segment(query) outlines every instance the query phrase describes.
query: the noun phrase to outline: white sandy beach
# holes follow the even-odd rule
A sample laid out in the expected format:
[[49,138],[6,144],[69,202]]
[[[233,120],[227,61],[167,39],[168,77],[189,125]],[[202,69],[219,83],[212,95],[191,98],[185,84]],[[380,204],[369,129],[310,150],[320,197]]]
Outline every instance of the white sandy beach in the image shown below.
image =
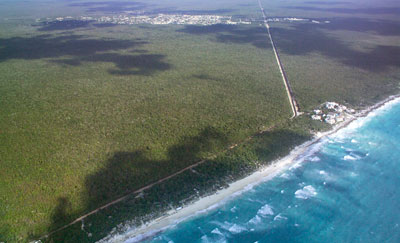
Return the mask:
[[331,130],[327,132],[319,134],[312,140],[298,146],[285,157],[275,161],[269,165],[242,179],[230,184],[228,188],[219,191],[212,195],[204,197],[186,206],[179,210],[170,210],[166,215],[148,223],[138,228],[127,228],[124,233],[116,235],[110,235],[99,242],[135,242],[140,241],[157,233],[188,218],[212,209],[241,192],[245,191],[248,189],[261,182],[269,180],[281,172],[289,168],[303,156],[312,148],[311,146],[319,142],[328,135],[330,135],[347,126],[358,118],[366,116],[372,111],[377,109],[386,104],[400,101],[399,96],[392,96],[387,99],[371,107],[360,112],[356,115],[337,125]]
[[131,231],[128,230],[125,234],[115,236],[106,240],[109,242],[123,242],[128,239],[132,239],[128,242],[134,242],[139,241],[156,233],[163,230],[168,227],[188,218],[195,215],[211,209],[219,205],[220,203],[230,199],[236,193],[243,191],[246,188],[250,189],[254,185],[272,178],[280,172],[288,168],[295,161],[297,157],[305,153],[314,140],[297,147],[287,156],[257,171],[249,176],[230,184],[228,188],[219,191],[212,195],[204,197],[193,203],[186,206],[179,210],[170,210],[166,215],[140,227]]

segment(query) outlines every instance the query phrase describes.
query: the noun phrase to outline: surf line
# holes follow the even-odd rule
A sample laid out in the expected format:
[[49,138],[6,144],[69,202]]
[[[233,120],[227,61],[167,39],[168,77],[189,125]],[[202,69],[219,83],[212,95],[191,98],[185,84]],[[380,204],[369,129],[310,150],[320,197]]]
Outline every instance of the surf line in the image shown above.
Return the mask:
[[293,91],[291,87],[290,82],[288,81],[286,73],[280,59],[280,57],[274,42],[270,31],[270,27],[263,7],[260,0],[258,0],[259,6],[263,15],[264,25],[266,27],[269,37],[275,56],[277,63],[279,67],[280,71],[285,87],[289,101],[291,108],[293,114],[291,118],[292,119],[300,115],[299,108],[294,96]]

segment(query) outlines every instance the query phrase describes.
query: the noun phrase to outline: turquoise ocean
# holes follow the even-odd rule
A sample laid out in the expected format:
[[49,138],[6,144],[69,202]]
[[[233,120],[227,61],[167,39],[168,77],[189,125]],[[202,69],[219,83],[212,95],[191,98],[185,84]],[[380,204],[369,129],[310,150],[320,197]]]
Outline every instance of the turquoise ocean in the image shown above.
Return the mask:
[[[146,242],[320,242],[400,242],[400,103],[393,102],[352,123],[347,127],[315,144],[288,169],[283,171],[272,179],[253,186],[213,208],[181,222],[154,236]],[[126,240],[131,243],[139,238]]]

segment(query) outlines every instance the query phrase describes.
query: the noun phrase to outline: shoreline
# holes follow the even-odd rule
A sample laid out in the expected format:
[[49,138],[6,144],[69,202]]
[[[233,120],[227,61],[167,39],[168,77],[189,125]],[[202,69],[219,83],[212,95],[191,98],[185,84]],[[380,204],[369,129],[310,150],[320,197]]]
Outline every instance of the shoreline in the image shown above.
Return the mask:
[[128,228],[121,234],[107,236],[98,242],[123,242],[129,240],[128,242],[138,242],[149,238],[183,221],[213,209],[244,192],[261,183],[269,180],[273,178],[278,174],[288,169],[305,154],[316,144],[320,142],[325,138],[348,126],[355,121],[359,119],[367,116],[372,112],[392,102],[400,102],[400,94],[398,95],[393,95],[349,117],[344,121],[334,126],[328,131],[321,133],[315,134],[314,138],[294,148],[289,154],[282,158],[273,161],[268,165],[261,168],[249,175],[230,184],[229,187],[218,191],[214,194],[203,197],[187,205],[180,209],[169,210],[165,215],[136,228]]

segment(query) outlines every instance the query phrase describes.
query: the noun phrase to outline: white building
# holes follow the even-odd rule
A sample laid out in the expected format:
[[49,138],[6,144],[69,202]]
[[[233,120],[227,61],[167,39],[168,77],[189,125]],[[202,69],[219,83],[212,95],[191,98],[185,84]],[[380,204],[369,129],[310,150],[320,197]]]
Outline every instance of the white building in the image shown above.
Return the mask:
[[322,117],[319,115],[312,115],[312,119],[314,120],[318,120],[322,121]]

